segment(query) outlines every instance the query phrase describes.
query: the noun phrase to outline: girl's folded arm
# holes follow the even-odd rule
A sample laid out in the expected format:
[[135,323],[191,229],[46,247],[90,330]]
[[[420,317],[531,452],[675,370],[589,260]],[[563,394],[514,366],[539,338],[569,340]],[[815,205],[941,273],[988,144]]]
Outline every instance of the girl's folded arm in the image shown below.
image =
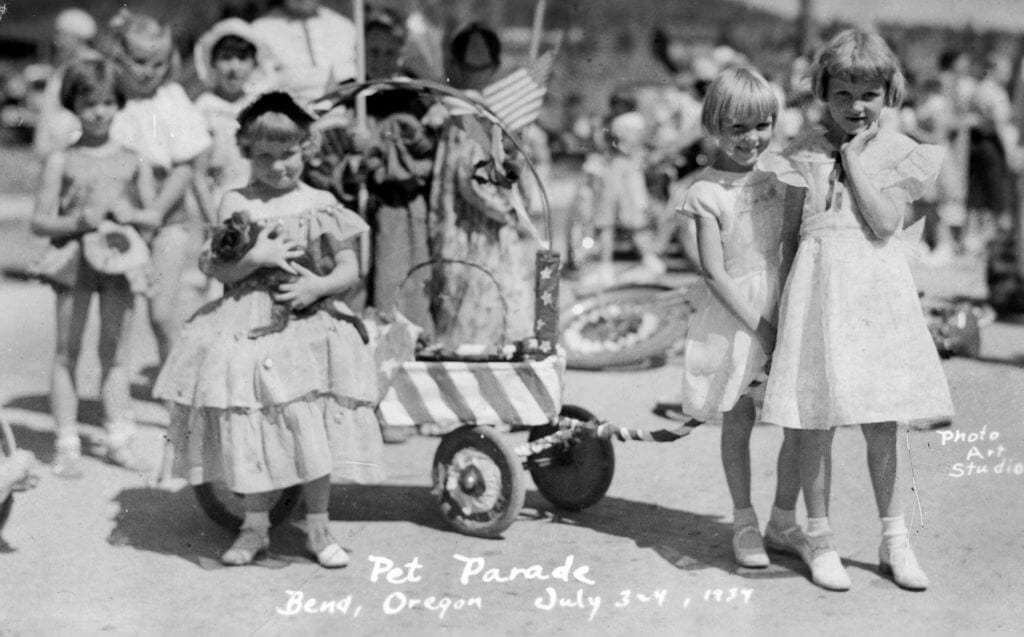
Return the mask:
[[217,203],[214,199],[209,178],[210,164],[210,158],[212,154],[212,147],[196,158],[192,179],[193,188],[204,222],[210,224],[216,223]]
[[[276,267],[295,275],[295,269],[289,264],[289,260],[300,257],[304,251],[294,242],[277,233],[275,227],[263,226],[251,248],[238,260],[227,262],[220,262],[210,257],[210,248],[207,244],[202,261],[203,271],[225,284],[231,284],[246,278],[262,267]],[[235,192],[231,191],[225,194],[220,203],[217,218],[227,219],[236,211],[246,209],[246,200]]]
[[307,307],[323,298],[338,294],[347,289],[357,282],[359,277],[358,259],[355,250],[350,247],[346,247],[335,254],[335,267],[327,275],[319,276],[298,264],[294,266],[298,276],[295,280],[280,284],[274,297],[275,301],[286,303],[297,309]]
[[173,210],[192,184],[193,167],[192,162],[173,164],[170,172],[151,205],[152,209],[162,223],[169,213]]
[[780,256],[780,286],[785,283],[792,265],[799,242],[799,231],[806,189],[793,187],[786,187],[786,197],[783,209],[783,226],[781,235]]
[[356,251],[351,246],[339,251],[335,256],[335,267],[330,273],[323,277],[323,293],[321,297],[338,294],[346,290],[359,281],[359,265]]
[[53,153],[46,161],[40,180],[36,202],[30,224],[31,231],[37,235],[56,238],[69,237],[81,234],[92,228],[82,214],[60,216],[62,178],[65,159],[63,153]]
[[865,222],[874,235],[879,239],[887,239],[899,230],[903,222],[905,204],[899,193],[885,193],[871,182],[859,154],[854,152],[844,152],[842,160],[848,177],[849,189]]

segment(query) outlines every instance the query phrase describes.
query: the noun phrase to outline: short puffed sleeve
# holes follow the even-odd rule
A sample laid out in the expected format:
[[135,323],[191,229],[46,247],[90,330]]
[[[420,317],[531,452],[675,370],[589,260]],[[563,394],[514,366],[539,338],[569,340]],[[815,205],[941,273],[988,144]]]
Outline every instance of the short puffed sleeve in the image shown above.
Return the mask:
[[912,142],[913,146],[907,148],[905,153],[890,166],[872,175],[872,182],[882,190],[894,189],[901,192],[908,203],[916,200],[922,197],[938,176],[945,151],[939,146]]
[[308,215],[308,221],[305,225],[305,240],[307,248],[316,263],[333,264],[334,256],[343,249],[355,247],[354,240],[370,230],[368,224],[354,212],[338,203],[317,208],[304,214]]
[[181,85],[173,83],[163,87],[168,96],[166,106],[171,109],[167,124],[169,128],[167,132],[171,160],[175,163],[189,162],[208,149],[212,142],[206,121],[200,110],[189,99]]
[[685,216],[694,218],[701,217],[709,218],[718,220],[721,214],[721,208],[715,185],[709,181],[697,180],[690,187],[685,194],[681,203],[676,211]]
[[197,107],[191,102],[180,85],[176,83],[170,83],[160,87],[152,97],[129,100],[115,117],[110,130],[111,138],[139,154],[155,166],[168,170],[175,164],[188,162],[196,158],[208,148],[212,142],[204,117]]

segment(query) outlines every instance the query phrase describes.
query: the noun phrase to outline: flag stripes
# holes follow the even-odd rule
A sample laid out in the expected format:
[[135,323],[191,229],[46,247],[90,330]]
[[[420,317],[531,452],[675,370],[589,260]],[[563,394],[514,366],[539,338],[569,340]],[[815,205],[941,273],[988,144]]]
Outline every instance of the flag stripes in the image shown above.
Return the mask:
[[564,358],[552,357],[538,361],[481,363],[416,361],[404,363],[392,378],[390,387],[377,409],[382,424],[394,426],[433,425],[443,432],[464,425],[541,425],[553,422],[561,408]]
[[553,68],[554,54],[549,51],[526,68],[521,68],[483,89],[482,93],[485,103],[505,124],[509,129],[516,130],[536,120],[540,113],[547,90],[546,86]]

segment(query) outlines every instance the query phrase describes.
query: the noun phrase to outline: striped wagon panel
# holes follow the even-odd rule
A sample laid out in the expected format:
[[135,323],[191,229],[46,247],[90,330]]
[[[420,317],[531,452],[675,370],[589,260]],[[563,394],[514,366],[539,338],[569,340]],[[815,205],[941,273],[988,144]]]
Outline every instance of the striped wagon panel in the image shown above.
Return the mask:
[[393,376],[390,387],[378,407],[378,414],[383,425],[394,426],[431,425],[444,432],[462,425],[540,425],[552,422],[561,408],[564,357],[550,357],[539,361],[507,362],[441,362],[419,361],[403,363]]

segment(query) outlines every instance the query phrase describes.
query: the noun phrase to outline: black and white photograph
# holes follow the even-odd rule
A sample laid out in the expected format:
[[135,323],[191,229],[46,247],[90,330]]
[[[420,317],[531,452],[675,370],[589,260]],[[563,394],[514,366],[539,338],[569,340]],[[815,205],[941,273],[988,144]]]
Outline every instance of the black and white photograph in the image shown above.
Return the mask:
[[1019,635],[1024,587],[1024,0],[0,0],[0,636],[73,635],[880,635]]

